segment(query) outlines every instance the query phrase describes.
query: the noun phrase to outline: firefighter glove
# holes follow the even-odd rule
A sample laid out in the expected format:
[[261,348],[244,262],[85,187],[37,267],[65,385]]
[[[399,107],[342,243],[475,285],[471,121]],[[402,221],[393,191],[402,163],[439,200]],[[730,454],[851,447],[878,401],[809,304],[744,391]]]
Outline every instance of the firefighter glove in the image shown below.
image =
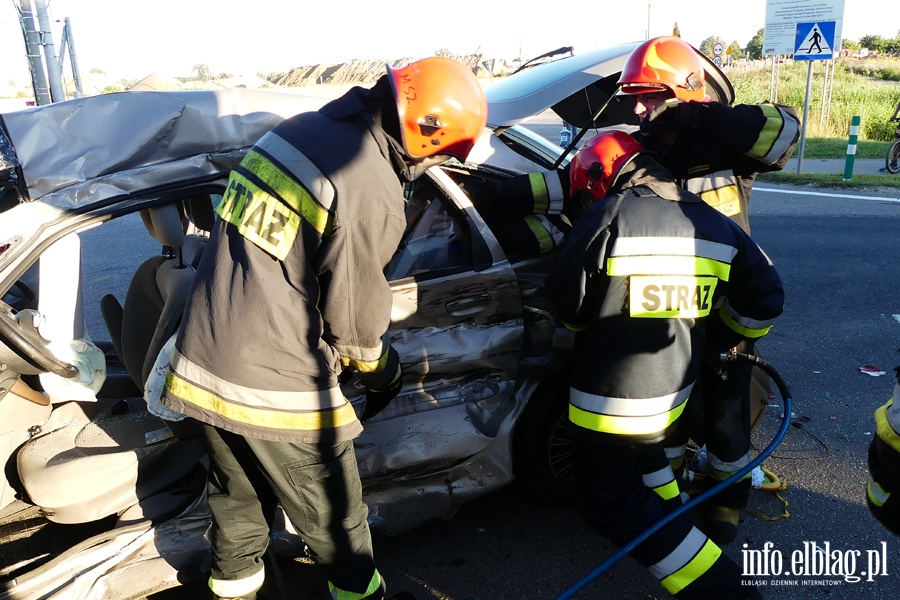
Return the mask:
[[387,360],[384,368],[376,372],[359,375],[366,387],[366,406],[360,419],[364,422],[377,414],[387,406],[399,393],[402,387],[402,376],[403,372],[397,351],[392,346],[387,349]]
[[366,389],[366,402],[361,421],[365,422],[379,413],[398,395],[402,388],[402,367],[398,362],[396,375],[384,389],[375,389],[368,387]]
[[700,127],[706,112],[706,104],[697,102],[684,102],[674,97],[661,103],[648,112],[641,121],[640,128],[641,133],[647,136],[660,136],[668,133],[689,134],[696,132]]

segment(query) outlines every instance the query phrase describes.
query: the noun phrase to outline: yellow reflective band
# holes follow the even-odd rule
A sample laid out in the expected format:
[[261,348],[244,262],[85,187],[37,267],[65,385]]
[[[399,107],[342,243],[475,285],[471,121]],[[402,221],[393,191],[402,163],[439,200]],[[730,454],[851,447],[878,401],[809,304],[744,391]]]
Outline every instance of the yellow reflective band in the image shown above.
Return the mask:
[[667,484],[652,489],[664,500],[668,500],[680,496],[680,491],[677,482],[673,480]]
[[757,328],[752,328],[744,326],[737,322],[727,309],[727,305],[723,304],[719,311],[719,315],[723,323],[735,332],[744,337],[752,339],[760,338],[768,333],[771,327]]
[[766,119],[766,123],[763,128],[756,143],[747,153],[747,155],[756,158],[761,158],[767,155],[777,139],[779,133],[783,127],[783,118],[779,110],[772,105],[764,104],[759,105]]
[[876,430],[878,437],[882,439],[886,444],[896,451],[900,453],[900,434],[894,430],[889,421],[887,413],[888,409],[893,405],[894,398],[891,398],[887,403],[879,408],[875,412]]
[[549,206],[549,194],[543,174],[537,172],[533,172],[528,174],[533,200],[533,213],[547,213]]
[[736,185],[732,184],[725,187],[704,191],[698,194],[704,202],[726,216],[730,217],[741,213],[741,206],[739,193]]
[[563,322],[564,326],[569,330],[577,333],[586,331],[588,327],[585,325],[577,325]]
[[334,215],[319,204],[309,191],[289,175],[260,153],[250,150],[241,163],[241,167],[247,169],[264,182],[289,206],[302,215],[303,219],[309,223],[321,236],[328,237],[333,233],[334,223]]
[[300,217],[288,207],[239,173],[233,172],[222,201],[217,210],[220,217],[237,228],[238,232],[248,240],[281,261],[285,259],[299,231]]
[[341,364],[345,367],[352,367],[363,373],[371,373],[378,372],[384,369],[388,361],[389,347],[388,347],[379,358],[377,361],[365,361],[345,356],[340,356]]
[[524,218],[526,224],[527,224],[539,246],[539,253],[543,254],[553,249],[555,245],[552,235],[546,228],[541,220],[530,214]]
[[629,280],[629,300],[630,316],[634,318],[697,318],[707,316],[712,309],[712,302],[718,279],[714,277],[641,276],[631,276]]
[[879,483],[870,478],[867,485],[867,495],[872,504],[878,507],[882,507],[887,502],[891,495],[891,493],[886,491]]
[[693,582],[709,570],[722,554],[721,549],[708,539],[699,552],[683,567],[674,573],[662,579],[660,583],[674,596]]
[[301,413],[296,413],[262,409],[239,405],[229,402],[179,377],[170,369],[166,377],[165,388],[172,394],[202,410],[213,413],[234,422],[272,429],[313,431],[340,427],[353,423],[356,419],[356,414],[349,401],[338,407]]
[[616,435],[645,435],[658,433],[664,430],[677,420],[688,403],[683,402],[671,410],[660,414],[648,416],[623,416],[600,414],[587,411],[572,404],[569,405],[569,417],[572,423],[587,429],[594,431]]
[[607,262],[607,275],[612,276],[651,275],[706,275],[716,277],[723,281],[728,281],[730,274],[730,265],[716,260],[694,256],[624,256],[620,257],[610,257]]
[[376,570],[365,592],[361,593],[352,592],[340,589],[330,582],[328,582],[329,592],[334,600],[359,600],[370,597],[382,587],[382,579],[379,572]]

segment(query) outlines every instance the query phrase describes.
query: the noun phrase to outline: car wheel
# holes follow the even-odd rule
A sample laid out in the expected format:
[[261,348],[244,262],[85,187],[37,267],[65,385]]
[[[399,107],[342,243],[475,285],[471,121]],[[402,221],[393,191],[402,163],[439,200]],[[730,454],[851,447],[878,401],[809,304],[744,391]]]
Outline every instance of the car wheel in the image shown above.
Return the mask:
[[516,429],[514,451],[514,470],[517,480],[524,485],[529,495],[545,503],[558,504],[571,501],[574,497],[572,454],[572,440],[566,417],[568,406],[568,386],[565,378],[557,378],[544,383],[530,399]]

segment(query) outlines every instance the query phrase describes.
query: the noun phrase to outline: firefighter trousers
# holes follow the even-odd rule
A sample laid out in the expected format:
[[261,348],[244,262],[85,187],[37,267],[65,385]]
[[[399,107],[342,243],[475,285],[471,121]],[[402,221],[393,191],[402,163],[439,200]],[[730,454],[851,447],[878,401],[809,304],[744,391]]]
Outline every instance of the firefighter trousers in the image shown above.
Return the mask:
[[239,590],[241,596],[251,590],[240,590],[241,581],[261,581],[264,554],[270,540],[270,525],[279,502],[308,547],[320,571],[337,590],[337,597],[368,598],[381,600],[385,587],[375,567],[370,531],[367,523],[368,509],[362,501],[361,485],[352,441],[333,444],[305,444],[269,441],[245,437],[206,424],[204,428],[210,459],[209,503],[213,518],[211,533],[212,557],[211,588],[220,596],[232,595],[216,590]]
[[[750,462],[751,432],[751,387],[753,364],[743,360],[730,363],[707,362],[702,365],[699,378],[693,389],[684,414],[665,441],[666,453],[672,463],[676,463],[675,457],[683,459],[685,447],[689,438],[707,450],[707,464],[706,473],[710,485],[726,479]],[[716,505],[737,508],[746,508],[751,487],[751,479],[749,474],[710,500]],[[740,353],[755,354],[754,342],[743,342],[734,349]]]
[[[590,526],[619,547],[628,543],[681,504],[678,496],[666,501],[644,483],[645,465],[666,463],[665,455],[661,444],[641,446],[616,446],[576,439],[573,458],[577,504],[580,511]],[[650,570],[672,595],[684,600],[741,599],[757,597],[751,587],[742,586],[741,572],[737,564],[694,526],[687,515],[681,515],[632,550],[631,556]]]

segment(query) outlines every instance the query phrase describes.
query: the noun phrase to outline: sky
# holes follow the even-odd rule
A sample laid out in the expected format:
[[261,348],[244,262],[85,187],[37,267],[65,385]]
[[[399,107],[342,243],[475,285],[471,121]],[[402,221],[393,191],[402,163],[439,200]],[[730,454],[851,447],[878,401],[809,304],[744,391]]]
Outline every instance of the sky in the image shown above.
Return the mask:
[[[573,46],[576,53],[599,47],[645,39],[649,28],[649,36],[670,35],[676,22],[683,38],[696,46],[711,35],[745,46],[766,23],[768,3],[835,3],[841,0],[593,0],[561,2],[527,3],[522,0],[483,0],[479,2],[318,0],[47,0],[57,54],[61,51],[62,21],[70,19],[79,70],[83,75],[96,68],[117,79],[139,79],[153,72],[176,77],[192,76],[197,63],[208,66],[212,74],[227,73],[241,75],[287,71],[295,67],[324,63],[334,64],[353,59],[383,59],[420,58],[444,49],[457,54],[483,53],[486,58],[530,58],[562,46]],[[845,0],[842,38],[856,40],[865,35],[897,36],[900,25],[900,12],[889,18],[883,7],[891,0]],[[2,84],[12,79],[20,84],[30,82],[24,43],[16,7],[20,0],[0,0],[0,54],[3,58]],[[63,74],[71,74],[67,56]]]

